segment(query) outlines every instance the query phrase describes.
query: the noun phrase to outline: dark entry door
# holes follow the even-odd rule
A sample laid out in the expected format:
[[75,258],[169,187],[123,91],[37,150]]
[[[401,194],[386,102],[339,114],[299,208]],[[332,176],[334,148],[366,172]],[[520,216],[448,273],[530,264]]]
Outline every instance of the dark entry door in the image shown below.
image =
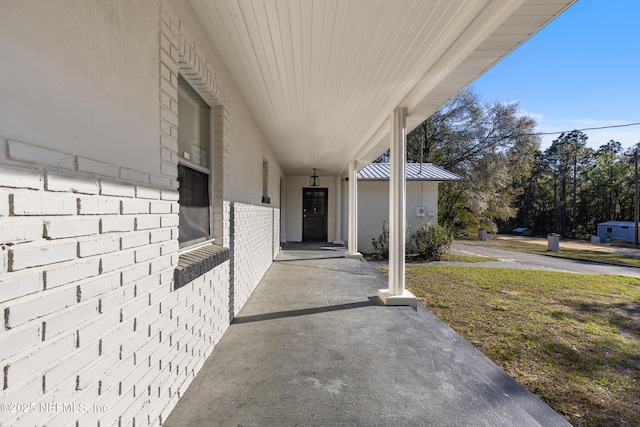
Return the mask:
[[327,213],[328,189],[304,188],[303,191],[303,241],[327,241]]

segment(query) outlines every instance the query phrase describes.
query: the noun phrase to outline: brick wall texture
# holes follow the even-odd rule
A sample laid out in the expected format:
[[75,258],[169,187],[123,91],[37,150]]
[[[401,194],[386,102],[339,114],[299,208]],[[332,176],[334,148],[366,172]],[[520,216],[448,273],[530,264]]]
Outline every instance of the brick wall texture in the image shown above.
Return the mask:
[[[0,139],[7,153],[0,168],[0,311],[4,321],[0,328],[0,402],[35,405],[22,410],[0,414],[0,425],[74,425],[78,426],[135,425],[161,425],[206,360],[279,251],[280,211],[276,208],[236,203],[226,199],[227,164],[230,127],[228,103],[212,72],[180,29],[180,23],[163,7],[159,33],[159,133],[158,144],[161,174],[156,176],[24,142]],[[173,271],[179,260],[177,169],[177,72],[185,73],[188,79],[213,107],[218,126],[214,129],[213,212],[215,242],[231,249],[230,259],[178,290],[173,291]]]
[[103,413],[89,410],[85,413],[61,411],[3,414],[9,425],[58,424],[99,425],[158,425],[167,416],[228,327],[231,315],[237,314],[259,282],[279,250],[279,209],[229,202],[224,203],[226,216],[233,224],[225,225],[227,242],[232,248],[231,259],[177,291],[172,290],[173,271],[178,259],[178,206],[174,190],[158,189],[140,185],[66,177],[75,184],[68,188],[50,187],[48,183],[61,181],[61,176],[42,171],[0,166],[0,200],[0,308],[4,321],[0,335],[0,364],[3,374],[0,402],[29,402],[39,406],[57,402],[73,402],[84,407],[105,408]]
[[275,213],[279,218],[279,211],[272,208],[236,203],[232,205],[233,239],[231,258],[234,279],[233,298],[233,316],[237,315],[239,311],[245,303],[270,265],[274,257],[274,239],[279,236],[279,231],[273,228],[273,218]]

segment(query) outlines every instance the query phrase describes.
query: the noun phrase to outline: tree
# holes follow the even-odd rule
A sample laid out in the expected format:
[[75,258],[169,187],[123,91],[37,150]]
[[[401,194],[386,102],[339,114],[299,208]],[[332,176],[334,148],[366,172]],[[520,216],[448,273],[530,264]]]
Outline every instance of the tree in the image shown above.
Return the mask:
[[[577,221],[576,219],[577,209],[577,182],[579,161],[581,166],[583,160],[588,157],[585,148],[588,137],[582,132],[575,130],[570,132],[561,134],[551,145],[545,152],[546,162],[549,166],[554,177],[554,217],[554,231],[559,232],[562,236],[566,236],[570,234],[575,238]],[[568,191],[568,186],[571,179],[573,183],[572,208],[571,207],[572,216],[571,228],[569,231],[568,212],[567,202],[569,198]],[[557,183],[557,191],[555,191],[555,183]]]
[[430,162],[456,173],[463,178],[462,182],[442,184],[439,193],[439,220],[459,234],[476,234],[479,227],[497,231],[498,225],[514,217],[517,212],[517,202],[524,192],[539,144],[539,138],[534,135],[536,120],[520,113],[518,103],[482,103],[478,95],[469,89],[457,95],[407,136],[407,162]]

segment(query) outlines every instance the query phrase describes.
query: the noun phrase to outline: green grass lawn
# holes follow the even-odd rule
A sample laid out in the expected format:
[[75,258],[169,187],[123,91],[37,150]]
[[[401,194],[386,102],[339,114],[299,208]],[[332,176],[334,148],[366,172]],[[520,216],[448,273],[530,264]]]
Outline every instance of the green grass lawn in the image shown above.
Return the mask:
[[447,253],[442,257],[442,261],[449,262],[457,262],[478,263],[485,262],[500,261],[496,258],[488,257],[484,256],[470,255],[463,255],[457,254]]
[[640,425],[640,279],[599,275],[585,275],[545,271],[492,268],[415,265],[407,267],[407,287],[422,303],[516,379],[576,426],[623,426]]
[[560,241],[560,252],[547,251],[546,245],[514,241],[506,241],[497,239],[491,241],[496,248],[536,254],[565,258],[591,261],[611,264],[632,266],[636,267],[640,267],[640,258],[636,257],[619,255],[612,253],[573,249],[564,247]]

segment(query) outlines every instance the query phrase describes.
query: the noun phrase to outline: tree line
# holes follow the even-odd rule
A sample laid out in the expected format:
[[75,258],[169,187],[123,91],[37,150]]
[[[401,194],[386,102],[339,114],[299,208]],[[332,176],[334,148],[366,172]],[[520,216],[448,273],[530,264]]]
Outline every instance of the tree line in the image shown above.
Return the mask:
[[[596,150],[587,146],[587,135],[577,130],[560,134],[547,149],[541,152],[535,119],[520,112],[518,103],[484,103],[472,89],[467,89],[453,98],[407,136],[407,161],[433,163],[461,176],[463,181],[441,184],[439,191],[439,223],[451,228],[457,236],[475,235],[480,227],[495,232],[507,232],[516,227],[527,227],[540,236],[555,232],[565,237],[586,238],[597,232],[597,223],[611,220],[633,220],[634,208],[634,165],[632,152],[636,147],[624,150],[619,142],[609,141]],[[376,161],[382,162],[388,161],[388,151]]]

